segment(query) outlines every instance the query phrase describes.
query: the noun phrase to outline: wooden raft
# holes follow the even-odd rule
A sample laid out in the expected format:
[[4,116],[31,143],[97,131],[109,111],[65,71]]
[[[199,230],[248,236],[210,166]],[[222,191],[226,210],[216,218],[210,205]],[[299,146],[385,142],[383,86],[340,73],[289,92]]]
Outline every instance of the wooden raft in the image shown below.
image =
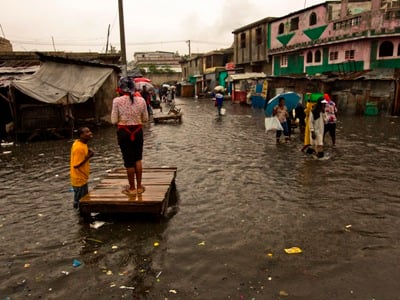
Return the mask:
[[154,123],[159,123],[163,121],[172,120],[174,120],[180,123],[182,120],[182,113],[179,113],[175,114],[163,114],[153,115],[153,116]]
[[171,192],[175,187],[175,180],[177,168],[173,167],[163,167],[161,168],[143,168],[142,181],[146,191],[142,194],[132,195],[126,195],[122,193],[128,184],[126,169],[116,169],[111,171],[106,178],[102,179],[89,193],[80,200],[80,214],[87,215],[92,212],[107,213],[139,212],[146,213],[154,213],[164,215],[168,206],[168,203]]

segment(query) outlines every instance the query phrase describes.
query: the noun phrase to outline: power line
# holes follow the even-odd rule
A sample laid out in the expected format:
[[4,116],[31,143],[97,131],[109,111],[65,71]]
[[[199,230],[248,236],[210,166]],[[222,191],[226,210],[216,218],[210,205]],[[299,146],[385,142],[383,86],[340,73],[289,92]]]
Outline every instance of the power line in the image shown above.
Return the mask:
[[[88,41],[77,42],[65,41],[66,42],[60,41],[57,42],[58,45],[67,46],[104,46],[104,42],[98,43]],[[141,45],[173,44],[174,43],[187,43],[188,40],[177,40],[173,41],[165,41],[143,42],[136,42],[126,43],[126,45],[134,46]],[[21,40],[20,40],[9,40],[13,43],[38,46],[51,46],[53,45],[51,41],[48,42],[44,41]],[[210,42],[204,41],[190,40],[192,44],[193,43],[201,44],[218,45],[226,45],[226,43],[222,43]],[[119,43],[114,43],[117,44]]]

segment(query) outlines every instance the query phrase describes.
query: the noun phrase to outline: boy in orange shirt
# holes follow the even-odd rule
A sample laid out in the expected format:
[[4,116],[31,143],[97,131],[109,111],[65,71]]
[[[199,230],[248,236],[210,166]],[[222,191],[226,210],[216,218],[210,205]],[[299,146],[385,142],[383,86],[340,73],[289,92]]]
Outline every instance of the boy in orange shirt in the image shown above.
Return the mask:
[[78,129],[79,139],[74,142],[71,148],[70,170],[71,184],[74,191],[74,198],[73,207],[77,209],[79,208],[79,200],[88,193],[88,182],[90,170],[89,159],[94,156],[94,152],[90,149],[89,149],[87,144],[89,140],[94,136],[88,127],[82,127]]

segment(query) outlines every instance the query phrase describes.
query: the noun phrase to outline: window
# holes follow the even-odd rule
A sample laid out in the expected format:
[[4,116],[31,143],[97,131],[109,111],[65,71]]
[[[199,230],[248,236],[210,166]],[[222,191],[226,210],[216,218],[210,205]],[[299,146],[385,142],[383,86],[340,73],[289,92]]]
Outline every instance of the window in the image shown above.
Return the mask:
[[346,50],[345,53],[345,59],[348,60],[354,59],[355,51],[356,50]]
[[245,33],[241,33],[240,36],[240,47],[241,49],[246,48],[246,35]]
[[298,29],[299,27],[299,17],[297,17],[290,20],[290,31],[293,31]]
[[319,50],[318,49],[315,53],[315,62],[319,62],[317,63],[321,62],[321,51]]
[[333,61],[338,59],[338,51],[332,51],[334,52],[330,52],[329,54],[329,58],[332,62]]
[[312,63],[313,59],[313,55],[311,51],[308,51],[306,58],[306,62],[308,63]]
[[288,65],[288,59],[287,55],[282,55],[281,57],[281,61],[280,63],[281,67],[287,67]]
[[256,31],[256,45],[261,45],[263,43],[262,34],[262,28],[257,28]]
[[278,29],[278,34],[283,34],[284,32],[284,24],[282,23],[280,23]]
[[311,26],[316,24],[317,22],[317,16],[315,12],[312,12],[309,17],[309,25]]
[[393,43],[389,41],[385,41],[380,45],[379,50],[379,57],[386,57],[393,56]]

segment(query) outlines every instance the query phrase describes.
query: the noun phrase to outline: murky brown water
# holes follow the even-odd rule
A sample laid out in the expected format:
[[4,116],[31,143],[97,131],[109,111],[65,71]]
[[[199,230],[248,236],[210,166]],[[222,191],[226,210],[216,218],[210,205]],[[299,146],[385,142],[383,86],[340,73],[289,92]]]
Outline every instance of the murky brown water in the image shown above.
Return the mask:
[[[178,204],[170,209],[169,218],[160,221],[149,216],[132,216],[97,217],[108,222],[98,229],[89,228],[72,208],[72,194],[69,184],[69,153],[72,140],[39,142],[19,145],[1,149],[13,153],[0,155],[0,299],[305,299],[367,299],[386,300],[399,299],[400,215],[399,163],[400,155],[400,118],[339,116],[337,148],[327,147],[328,160],[318,161],[300,152],[301,144],[296,134],[290,144],[276,146],[273,135],[264,133],[264,116],[262,111],[239,105],[226,105],[228,114],[221,119],[216,119],[216,110],[209,100],[178,99],[176,104],[184,110],[183,124],[152,124],[145,129],[144,167],[169,165],[178,167],[176,183]],[[90,188],[106,175],[107,170],[123,166],[113,127],[94,131],[95,136],[91,143],[97,154],[92,162]],[[286,254],[283,249],[296,246],[304,251],[300,254]],[[83,264],[78,267],[71,266],[75,258]]]

